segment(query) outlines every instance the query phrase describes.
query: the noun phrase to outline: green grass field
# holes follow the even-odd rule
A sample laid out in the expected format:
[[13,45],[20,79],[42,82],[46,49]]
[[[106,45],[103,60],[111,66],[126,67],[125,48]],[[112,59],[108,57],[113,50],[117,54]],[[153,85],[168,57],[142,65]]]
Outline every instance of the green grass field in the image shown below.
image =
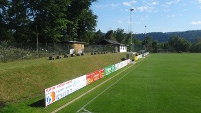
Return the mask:
[[[201,111],[201,89],[201,54],[154,54],[132,66],[121,74],[117,75],[111,80],[99,88],[95,90],[81,99],[68,106],[60,111],[58,112],[65,113],[75,113],[80,110],[81,111],[89,111],[95,113],[200,113]],[[113,76],[117,73],[115,73],[110,76]]]
[[[102,54],[94,55],[86,54],[85,56],[64,58],[60,59],[52,60],[48,60],[48,58],[35,59],[13,62],[4,63],[0,63],[0,112],[11,113],[15,112],[19,113],[36,112],[43,112],[44,110],[48,112],[57,108],[57,103],[53,105],[47,109],[44,109],[44,89],[63,82],[77,77],[102,68],[121,61],[121,59],[126,57],[125,53],[109,53],[107,54]],[[72,98],[68,98],[66,101],[65,98],[62,104],[62,100],[58,102],[59,106],[65,103]],[[79,93],[73,96],[79,95]]]
[[89,85],[82,89],[51,105],[44,109],[44,97],[40,96],[37,98],[32,98],[22,102],[16,104],[12,104],[4,108],[2,112],[32,113],[40,113],[42,112],[47,113],[51,112],[94,87],[99,84],[113,76],[109,81],[99,87],[76,101],[59,111],[57,113],[75,113],[79,111],[89,111],[95,113],[200,113],[201,111],[201,72],[201,54],[191,54],[184,53],[180,54],[152,54],[146,58],[139,61],[135,65],[132,64],[90,85]]

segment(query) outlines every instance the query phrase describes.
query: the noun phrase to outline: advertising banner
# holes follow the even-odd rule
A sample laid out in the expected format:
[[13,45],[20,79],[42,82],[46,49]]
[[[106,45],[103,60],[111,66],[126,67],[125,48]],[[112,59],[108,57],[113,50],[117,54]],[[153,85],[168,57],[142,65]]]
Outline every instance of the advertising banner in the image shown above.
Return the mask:
[[47,106],[62,98],[63,98],[72,93],[86,86],[87,85],[92,83],[116,71],[117,70],[122,68],[129,64],[130,64],[130,59],[123,61],[114,65],[109,66],[104,68],[87,74],[65,82],[59,84],[45,89],[45,106]]
[[141,59],[142,57],[142,55],[138,55],[138,59]]
[[123,61],[123,66],[124,68],[127,64],[127,61]]
[[87,85],[86,82],[86,75],[73,79],[73,87],[72,92],[74,92],[86,86]]
[[104,69],[101,69],[94,72],[97,73],[99,75],[99,79],[103,78],[104,76]]
[[115,71],[115,65],[110,65],[112,66],[105,67],[104,70],[104,76],[106,76],[110,74]]
[[125,60],[116,64],[115,65],[115,71],[116,71],[128,65],[129,63],[130,65],[130,59],[126,59],[128,60]]
[[45,106],[47,106],[53,103],[58,100],[59,100],[64,97],[65,97],[70,94],[83,87],[86,86],[86,75],[79,77],[75,79],[67,81],[57,85],[53,86],[49,88],[45,89]]
[[121,67],[120,63],[116,63],[118,64],[115,64],[115,71],[116,71],[120,69],[121,69]]
[[104,69],[100,69],[100,70],[95,71],[87,74],[86,77],[87,81],[87,85],[92,83],[104,77]]
[[129,59],[127,59],[127,64],[130,64],[131,60]]
[[86,75],[87,82],[87,85],[93,83],[94,81],[93,76],[93,72],[89,73]]
[[135,56],[134,59],[134,61],[137,61],[138,60],[138,56]]

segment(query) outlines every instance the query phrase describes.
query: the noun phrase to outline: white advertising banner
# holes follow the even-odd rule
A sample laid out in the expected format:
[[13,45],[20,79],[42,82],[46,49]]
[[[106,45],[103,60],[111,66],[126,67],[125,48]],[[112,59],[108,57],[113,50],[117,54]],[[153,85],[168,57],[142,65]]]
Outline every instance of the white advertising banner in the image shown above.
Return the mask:
[[142,57],[142,55],[138,55],[138,59],[141,59]]
[[118,64],[115,64],[115,71],[119,70],[120,68],[121,70],[120,63],[116,63]]
[[47,106],[55,102],[56,101],[61,99],[61,98],[65,97],[70,94],[78,90],[79,89],[84,88],[82,87],[86,86],[86,75],[79,77],[72,80],[67,81],[57,85],[53,86],[49,88],[45,89],[45,106]]
[[127,60],[123,61],[123,66],[124,68],[127,64],[127,61],[125,61]]
[[130,59],[128,59],[119,63],[115,64],[116,70],[118,70],[128,65],[129,63],[130,65]]
[[74,92],[86,86],[86,75],[73,79],[73,92]]

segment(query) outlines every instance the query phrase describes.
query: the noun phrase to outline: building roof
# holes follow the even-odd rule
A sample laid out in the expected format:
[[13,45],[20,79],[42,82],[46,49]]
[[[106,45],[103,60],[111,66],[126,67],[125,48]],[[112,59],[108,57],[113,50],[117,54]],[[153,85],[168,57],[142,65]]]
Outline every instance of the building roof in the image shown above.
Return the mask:
[[101,41],[97,44],[105,45],[110,44],[116,45],[120,45],[121,44],[116,41],[105,39]]
[[73,44],[71,43],[76,44],[85,44],[85,42],[73,41],[67,41],[65,40],[60,43],[70,43]]

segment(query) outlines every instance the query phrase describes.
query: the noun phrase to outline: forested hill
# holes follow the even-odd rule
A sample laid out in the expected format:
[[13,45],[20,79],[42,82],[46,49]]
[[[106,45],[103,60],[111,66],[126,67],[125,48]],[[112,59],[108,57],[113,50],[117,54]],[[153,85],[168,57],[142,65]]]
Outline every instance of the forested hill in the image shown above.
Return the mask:
[[[155,32],[147,33],[146,36],[148,36],[152,37],[153,40],[157,40],[159,42],[167,42],[171,36],[177,35],[178,36],[187,40],[191,42],[195,42],[195,39],[199,37],[201,37],[201,30],[191,30],[191,31],[175,32],[168,32],[164,33],[160,32]],[[143,33],[141,34],[136,34],[136,37],[141,40],[144,40],[145,36],[145,34]]]

